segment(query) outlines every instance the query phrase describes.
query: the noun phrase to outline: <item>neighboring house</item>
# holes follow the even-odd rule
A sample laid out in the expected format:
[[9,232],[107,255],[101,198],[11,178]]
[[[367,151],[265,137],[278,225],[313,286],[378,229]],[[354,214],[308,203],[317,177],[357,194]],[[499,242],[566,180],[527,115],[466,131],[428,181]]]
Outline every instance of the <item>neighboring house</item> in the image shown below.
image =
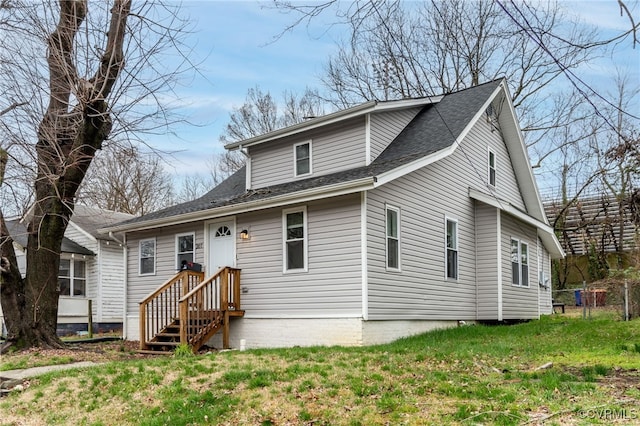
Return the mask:
[[[58,283],[60,294],[58,312],[58,332],[62,334],[76,331],[87,330],[89,300],[92,300],[92,317],[94,330],[119,331],[122,327],[124,309],[125,251],[122,241],[123,235],[98,233],[97,228],[130,219],[133,215],[76,205],[62,242]],[[14,245],[19,266],[23,274],[26,272],[26,263],[27,231],[26,226],[18,220],[9,220],[7,225],[14,240]],[[4,319],[0,310],[0,320]]]
[[[125,331],[128,340],[142,339],[142,348],[160,342],[146,333],[160,308],[148,301],[160,294],[159,284],[169,284],[183,260],[202,264],[206,278],[225,266],[239,268],[240,276],[223,275],[241,288],[234,297],[242,318],[219,320],[231,328],[224,346],[277,347],[300,345],[358,345],[380,343],[440,327],[455,326],[461,321],[496,321],[532,319],[551,312],[550,261],[564,254],[545,215],[505,80],[499,80],[451,94],[429,98],[367,103],[226,146],[246,153],[247,165],[201,198],[111,226],[104,230],[125,233],[128,250]],[[188,300],[183,291],[180,318],[214,295]],[[167,327],[159,335],[177,337],[177,326],[172,333]],[[182,321],[185,335],[193,322]],[[152,293],[141,310],[138,303]],[[211,343],[221,344],[217,334]]]

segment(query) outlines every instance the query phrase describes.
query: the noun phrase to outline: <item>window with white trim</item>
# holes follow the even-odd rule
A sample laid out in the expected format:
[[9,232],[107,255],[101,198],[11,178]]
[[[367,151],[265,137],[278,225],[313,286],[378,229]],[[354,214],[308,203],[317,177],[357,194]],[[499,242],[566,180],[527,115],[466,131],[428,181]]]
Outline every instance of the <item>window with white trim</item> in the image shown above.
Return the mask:
[[86,296],[86,261],[78,260],[71,258],[73,259],[61,259],[59,269],[58,280],[59,296],[83,297]]
[[455,220],[447,218],[446,221],[446,277],[451,279],[458,280],[458,224]]
[[139,275],[151,275],[155,274],[156,260],[156,242],[155,237],[151,239],[140,240],[139,245]]
[[528,244],[517,239],[511,238],[511,252],[512,274],[512,284],[516,286],[529,287],[529,257]]
[[400,270],[400,212],[399,208],[386,205],[386,268],[389,270]]
[[312,170],[311,163],[311,142],[310,141],[306,142],[300,143],[294,145],[294,158],[295,176],[302,176],[311,174]]
[[488,184],[494,187],[496,186],[496,156],[494,152],[490,150],[488,152]]
[[284,272],[296,271],[303,272],[307,270],[307,229],[306,208],[283,211],[283,230]]
[[183,262],[188,262],[192,263],[195,259],[195,233],[190,233],[176,234],[176,261],[177,269],[182,269]]

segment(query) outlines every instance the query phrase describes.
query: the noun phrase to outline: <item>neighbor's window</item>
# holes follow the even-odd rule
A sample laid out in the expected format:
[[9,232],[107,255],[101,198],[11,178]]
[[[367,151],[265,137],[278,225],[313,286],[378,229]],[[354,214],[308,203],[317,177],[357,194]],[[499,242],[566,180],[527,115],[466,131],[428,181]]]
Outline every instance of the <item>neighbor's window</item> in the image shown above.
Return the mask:
[[457,221],[450,219],[446,219],[446,277],[458,280],[458,225]]
[[529,259],[528,246],[527,244],[516,239],[511,239],[511,251],[512,273],[512,284],[518,286],[529,287]]
[[182,268],[183,261],[190,262],[194,262],[195,256],[195,233],[176,234],[176,242],[177,264],[177,268],[180,269]]
[[60,296],[71,296],[82,297],[86,296],[86,263],[83,261],[72,259],[61,259],[59,269],[58,280],[59,292]]
[[299,209],[297,210],[289,210],[283,212],[284,242],[284,249],[285,253],[284,260],[284,271],[306,271],[307,246],[306,239],[306,209]]
[[307,175],[311,173],[311,142],[306,142],[294,145],[295,176]]
[[386,265],[387,269],[396,270],[400,270],[400,243],[399,238],[400,233],[399,229],[400,223],[400,211],[397,207],[387,206],[386,209]]
[[146,239],[140,241],[139,246],[139,274],[144,275],[155,274],[156,247],[156,243],[155,239]]
[[496,185],[496,157],[494,152],[490,150],[488,153],[488,181],[490,185],[495,187]]

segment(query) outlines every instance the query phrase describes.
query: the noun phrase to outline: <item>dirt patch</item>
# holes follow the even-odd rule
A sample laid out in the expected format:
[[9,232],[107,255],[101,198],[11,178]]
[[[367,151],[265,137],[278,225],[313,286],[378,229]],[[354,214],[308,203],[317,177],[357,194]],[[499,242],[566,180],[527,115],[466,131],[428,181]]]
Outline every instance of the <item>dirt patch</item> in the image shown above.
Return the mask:
[[142,359],[151,357],[155,355],[141,354],[137,352],[140,343],[136,341],[129,341],[117,340],[115,341],[109,341],[85,343],[73,342],[66,343],[64,348],[57,349],[31,348],[6,354],[1,356],[0,366],[9,366],[9,368],[26,368],[36,366],[50,365],[84,361],[102,362],[117,361],[132,359]]

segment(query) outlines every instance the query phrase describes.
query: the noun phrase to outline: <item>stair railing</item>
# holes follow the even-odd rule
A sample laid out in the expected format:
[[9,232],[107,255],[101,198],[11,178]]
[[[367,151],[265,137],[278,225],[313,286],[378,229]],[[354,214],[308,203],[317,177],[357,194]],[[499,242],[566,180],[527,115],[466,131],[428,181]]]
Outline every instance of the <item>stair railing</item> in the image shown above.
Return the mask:
[[229,348],[229,311],[241,310],[240,297],[240,269],[228,267],[223,267],[212,276],[199,284],[179,299],[180,343],[189,345],[196,352],[213,334],[221,328],[223,329],[223,348]]
[[204,278],[204,273],[188,270],[182,270],[164,283],[139,303],[140,350],[148,349],[148,342],[152,340],[157,334],[176,319],[179,318],[179,301],[183,295],[187,294],[201,283]]

